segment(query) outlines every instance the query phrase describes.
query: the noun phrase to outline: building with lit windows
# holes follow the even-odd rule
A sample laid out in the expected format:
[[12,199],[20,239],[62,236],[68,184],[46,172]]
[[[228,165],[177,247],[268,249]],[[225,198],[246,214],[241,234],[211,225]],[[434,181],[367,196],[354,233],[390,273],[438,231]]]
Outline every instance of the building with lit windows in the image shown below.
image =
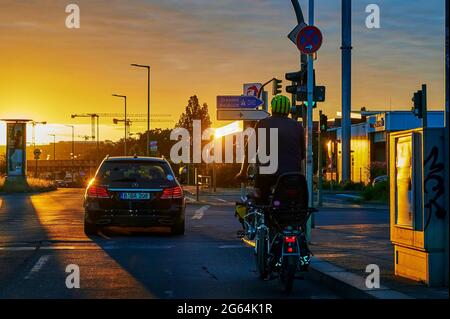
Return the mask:
[[[352,113],[351,140],[351,180],[356,183],[360,182],[366,184],[370,182],[374,177],[386,174],[386,169],[388,154],[388,133],[393,132],[400,131],[422,127],[422,121],[416,117],[411,111],[361,111]],[[340,119],[336,118],[334,127],[330,128],[323,138],[326,161],[326,166],[325,175],[327,180],[341,181],[340,172],[342,171],[341,136]],[[444,112],[440,111],[428,111],[428,127],[444,127]]]

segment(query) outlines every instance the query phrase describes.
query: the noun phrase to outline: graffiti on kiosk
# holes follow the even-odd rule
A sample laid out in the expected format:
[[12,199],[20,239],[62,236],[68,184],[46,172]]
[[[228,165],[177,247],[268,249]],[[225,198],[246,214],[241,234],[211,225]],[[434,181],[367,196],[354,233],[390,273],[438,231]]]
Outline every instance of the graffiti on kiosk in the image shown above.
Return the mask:
[[440,203],[439,199],[444,195],[445,191],[444,179],[442,173],[444,170],[444,164],[441,162],[438,163],[439,155],[439,150],[436,146],[432,148],[430,153],[423,163],[426,168],[429,165],[428,173],[424,181],[424,192],[427,196],[426,195],[427,200],[424,206],[428,213],[427,221],[425,226],[425,230],[426,230],[430,222],[433,212],[438,219],[444,219],[447,213],[444,207]]

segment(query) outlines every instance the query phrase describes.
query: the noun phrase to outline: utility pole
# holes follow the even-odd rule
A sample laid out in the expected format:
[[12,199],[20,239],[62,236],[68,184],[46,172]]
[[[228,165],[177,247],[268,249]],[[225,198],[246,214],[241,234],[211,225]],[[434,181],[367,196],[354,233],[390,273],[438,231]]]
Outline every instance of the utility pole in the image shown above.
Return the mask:
[[124,95],[112,94],[112,96],[122,98],[124,99],[124,120],[125,124],[124,141],[124,156],[127,156],[127,96]]
[[96,164],[98,167],[100,159],[99,150],[100,146],[99,135],[99,117],[97,114],[96,118],[97,130],[96,134],[97,132],[97,142],[96,159]]
[[150,144],[149,146],[150,140],[150,92],[150,67],[149,65],[131,64],[131,66],[145,68],[147,69],[148,84],[147,101],[147,132],[146,137],[147,135],[146,155],[150,157]]
[[[446,64],[445,73],[445,141],[445,145],[449,145],[449,127],[450,122],[449,109],[449,84],[448,80],[449,72],[449,22],[450,0],[446,0],[445,9],[445,66]],[[449,231],[447,226],[446,235],[446,244],[444,260],[445,260],[445,282],[448,287],[449,275]],[[446,199],[446,225],[448,225],[449,211],[449,179],[447,178],[445,179]],[[445,166],[446,176],[449,176],[449,161],[447,160]],[[449,158],[449,149],[447,146],[445,153],[447,159]]]
[[320,110],[319,113],[319,118],[320,118],[318,130],[318,182],[317,192],[318,202],[318,206],[321,207],[322,205],[322,188],[323,184],[322,167],[322,155],[323,151],[321,138],[322,128],[320,124],[321,124],[323,117],[322,110]]
[[342,146],[341,150],[342,166],[341,178],[342,182],[347,182],[350,178],[350,167],[351,145],[351,120],[350,116],[351,112],[351,52],[352,48],[351,43],[351,0],[341,0],[342,14],[342,43],[341,48],[342,62],[342,107],[341,134]]
[[71,176],[72,182],[73,184],[74,178],[74,159],[75,155],[74,148],[74,125],[66,125],[67,127],[71,127],[72,131],[72,148],[71,159],[72,167]]

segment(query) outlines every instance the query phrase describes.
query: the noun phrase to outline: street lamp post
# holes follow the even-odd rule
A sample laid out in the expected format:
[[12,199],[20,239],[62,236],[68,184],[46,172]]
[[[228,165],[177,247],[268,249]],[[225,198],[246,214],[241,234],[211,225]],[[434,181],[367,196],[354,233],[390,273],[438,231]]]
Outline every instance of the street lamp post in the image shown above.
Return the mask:
[[124,95],[112,94],[112,96],[122,98],[124,99],[124,119],[125,123],[124,142],[124,155],[127,156],[127,118],[127,97]]
[[74,125],[66,125],[67,127],[71,127],[72,131],[72,149],[71,158],[72,166],[72,170],[71,174],[72,182],[73,184],[74,178],[74,158],[75,154],[74,149]]
[[53,160],[56,160],[56,134],[49,134],[49,136],[52,136],[54,141],[53,150]]
[[143,68],[146,68],[147,70],[148,81],[147,108],[147,132],[146,137],[147,135],[147,142],[146,140],[147,145],[146,146],[146,150],[147,156],[150,156],[150,149],[149,142],[150,136],[149,138],[150,130],[150,66],[146,65],[135,64],[131,64],[131,66]]

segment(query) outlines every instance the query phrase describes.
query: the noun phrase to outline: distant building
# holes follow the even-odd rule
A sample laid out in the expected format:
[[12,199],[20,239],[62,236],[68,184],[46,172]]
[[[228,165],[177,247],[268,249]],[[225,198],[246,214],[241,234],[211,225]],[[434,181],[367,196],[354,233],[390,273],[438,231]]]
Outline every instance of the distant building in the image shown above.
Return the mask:
[[[422,121],[414,116],[411,111],[382,111],[372,112],[363,111],[357,112],[360,116],[359,120],[352,120],[351,133],[351,173],[350,177],[353,182],[369,183],[371,178],[370,174],[371,170],[381,172],[386,168],[388,153],[388,134],[392,132],[418,128],[422,126]],[[340,181],[342,169],[341,140],[341,134],[340,120],[336,119],[338,127],[330,128],[325,137],[327,161],[326,178]],[[428,111],[428,127],[444,127],[444,111]]]

